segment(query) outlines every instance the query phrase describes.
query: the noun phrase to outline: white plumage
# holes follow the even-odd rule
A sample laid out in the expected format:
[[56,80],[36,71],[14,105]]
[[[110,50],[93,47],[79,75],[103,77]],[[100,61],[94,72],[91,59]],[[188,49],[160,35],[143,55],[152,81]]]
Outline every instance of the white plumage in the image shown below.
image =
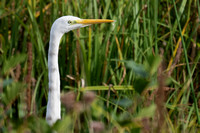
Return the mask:
[[54,124],[58,119],[61,119],[61,111],[60,92],[60,76],[59,71],[58,60],[59,44],[61,39],[64,34],[72,30],[87,26],[93,24],[98,23],[102,23],[113,22],[113,20],[99,19],[81,19],[77,17],[71,16],[64,16],[59,18],[53,23],[50,33],[50,38],[48,56],[48,62],[49,84],[48,101],[47,106],[46,119],[49,124],[50,125]]

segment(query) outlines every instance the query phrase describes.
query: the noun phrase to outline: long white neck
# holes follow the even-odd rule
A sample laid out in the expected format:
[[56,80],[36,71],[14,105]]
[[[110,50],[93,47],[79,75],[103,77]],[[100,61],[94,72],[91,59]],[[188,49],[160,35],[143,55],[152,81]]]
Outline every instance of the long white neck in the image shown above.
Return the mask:
[[60,93],[60,77],[58,63],[58,57],[59,45],[61,38],[63,35],[62,33],[54,32],[53,33],[51,29],[50,38],[48,56],[48,62],[49,84],[48,101],[47,106],[46,119],[49,124],[50,125],[54,124],[58,119],[61,119],[61,110]]

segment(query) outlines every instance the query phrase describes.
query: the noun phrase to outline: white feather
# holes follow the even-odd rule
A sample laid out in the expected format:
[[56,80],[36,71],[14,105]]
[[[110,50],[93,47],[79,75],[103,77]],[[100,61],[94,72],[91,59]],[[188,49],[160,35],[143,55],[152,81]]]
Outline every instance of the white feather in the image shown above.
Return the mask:
[[68,24],[68,21],[78,20],[81,18],[70,16],[64,16],[62,17],[57,19],[53,24],[51,28],[50,34],[50,38],[48,56],[48,62],[49,84],[48,101],[47,106],[46,119],[49,124],[50,125],[54,124],[58,119],[61,119],[61,111],[60,92],[60,77],[58,64],[58,60],[59,44],[62,37],[64,33],[66,33],[70,31],[78,28],[85,27],[85,25],[80,24],[76,24],[72,25]]

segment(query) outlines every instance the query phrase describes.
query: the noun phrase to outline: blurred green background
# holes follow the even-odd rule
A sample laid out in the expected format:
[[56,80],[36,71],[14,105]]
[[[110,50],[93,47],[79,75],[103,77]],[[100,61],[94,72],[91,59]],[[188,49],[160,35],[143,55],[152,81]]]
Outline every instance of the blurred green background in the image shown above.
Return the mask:
[[[87,0],[83,1],[75,0],[53,0],[49,1],[41,0],[23,0],[19,1],[11,0],[0,0],[0,7],[0,107],[0,132],[50,132],[54,131],[61,132],[118,132],[122,133],[131,132],[198,132],[200,122],[199,111],[199,94],[200,79],[199,74],[200,42],[199,38],[200,34],[199,20],[200,8],[198,0],[120,0],[116,1],[106,0]],[[45,118],[48,90],[48,76],[47,57],[48,53],[50,29],[53,22],[58,18],[67,15],[71,15],[87,19],[91,18],[96,19],[112,19],[116,21],[111,24],[94,25],[69,32],[63,36],[60,44],[59,57],[59,67],[61,79],[62,104],[62,120],[58,121],[55,125],[51,127],[46,123]],[[83,80],[85,84],[83,87]],[[86,92],[89,90],[93,92]]]

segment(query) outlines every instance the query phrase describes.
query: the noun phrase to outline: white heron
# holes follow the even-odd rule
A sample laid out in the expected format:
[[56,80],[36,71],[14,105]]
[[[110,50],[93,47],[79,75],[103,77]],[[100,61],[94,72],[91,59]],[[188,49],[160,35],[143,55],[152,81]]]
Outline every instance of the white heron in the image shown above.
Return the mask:
[[91,25],[91,24],[104,23],[114,22],[113,20],[103,19],[81,19],[77,17],[71,16],[64,16],[59,18],[53,23],[50,33],[50,38],[48,56],[48,68],[49,84],[48,101],[47,106],[46,119],[49,125],[53,125],[58,119],[61,119],[61,111],[60,92],[60,77],[58,64],[58,60],[59,44],[61,39],[64,34],[72,30]]

